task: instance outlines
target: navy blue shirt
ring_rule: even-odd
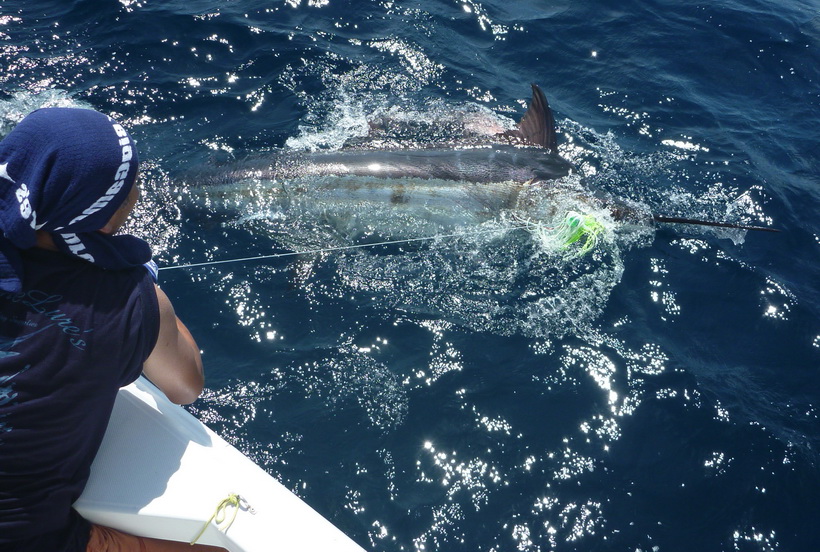
[[[144,362],[156,344],[159,328],[159,313],[156,293],[151,277],[143,267],[119,271],[107,271],[79,259],[35,248],[23,252],[25,272],[22,293],[0,292],[0,550],[78,552],[86,549],[89,526],[71,507],[87,483],[90,467],[102,440],[118,389],[138,378]]]

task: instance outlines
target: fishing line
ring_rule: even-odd
[[[397,240],[391,240],[373,243],[361,244],[314,249],[248,257],[228,259],[161,267],[157,270],[168,270],[183,269],[260,260],[273,259],[294,256],[327,253],[381,246],[402,244],[448,238],[461,237],[498,232],[498,229],[453,234],[446,234]],[[523,224],[510,226],[510,230],[529,228],[532,225]]]
[[[598,241],[599,236],[604,230],[603,225],[592,215],[569,211],[557,226],[548,226],[525,218],[515,217],[517,224],[511,225],[504,230],[525,229],[538,235],[543,239],[551,235],[560,249],[565,251],[577,242],[581,245],[576,254],[584,255],[594,248]],[[157,270],[174,270],[243,262],[274,259],[295,256],[337,252],[389,245],[395,245],[449,238],[464,237],[492,233],[497,233],[500,229],[492,229],[430,236],[352,245],[331,247],[239,258],[227,259],[161,267]]]

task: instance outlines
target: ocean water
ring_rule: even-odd
[[[149,240],[162,267],[283,253],[273,258],[162,271],[161,284],[203,349],[208,389],[190,410],[370,551],[820,551],[820,426],[817,419],[820,400],[820,177],[820,4],[813,1],[667,2],[424,0],[415,1],[259,0],[1,0],[0,5],[0,136],[32,109],[45,105],[90,106],[119,118],[139,141],[145,195],[128,230]],[[608,221],[593,252],[580,256],[557,250],[535,229],[521,229],[516,212],[477,220],[472,205],[454,200],[450,223],[386,205],[305,204],[286,210],[269,201],[270,184],[252,180],[215,185],[190,175],[225,175],[244,158],[277,152],[332,151],[353,144],[444,143],[513,126],[525,111],[531,82],[542,86],[556,115],[561,152],[577,169],[566,185],[602,190],[655,213],[777,227],[779,234],[665,225],[637,228]],[[405,237],[433,239],[352,248]]]

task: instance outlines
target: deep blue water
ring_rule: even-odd
[[[183,177],[190,169],[225,170],[231,161],[277,149],[335,149],[366,138],[373,120],[389,121],[387,137],[425,142],[447,140],[471,125],[510,125],[524,113],[531,82],[542,85],[557,116],[562,154],[576,165],[584,186],[627,198],[656,212],[774,226],[781,234],[663,226],[644,231],[615,226],[589,256],[567,258],[502,220],[461,228],[457,238],[162,272],[163,287],[203,348],[209,388],[191,410],[369,550],[500,551],[820,551],[820,425],[820,240],[818,175],[820,151],[820,5],[816,1],[616,2],[385,1],[291,0],[284,2],[189,0],[61,1],[5,0],[0,5],[0,136],[31,109],[44,105],[87,105],[119,117],[140,142],[145,194],[130,231],[149,239],[162,266],[373,242],[403,230],[432,235],[443,230],[410,215],[363,207],[352,212],[279,213],[238,185],[223,192],[234,205],[218,203],[213,192]]]

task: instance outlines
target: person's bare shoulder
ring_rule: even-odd
[[[178,318],[168,297],[159,287],[155,286],[159,306],[160,326],[157,342],[153,350],[144,364],[143,371],[146,376],[165,393],[170,400],[178,404],[188,404],[196,400],[204,388],[204,377],[199,348],[187,328]]]

